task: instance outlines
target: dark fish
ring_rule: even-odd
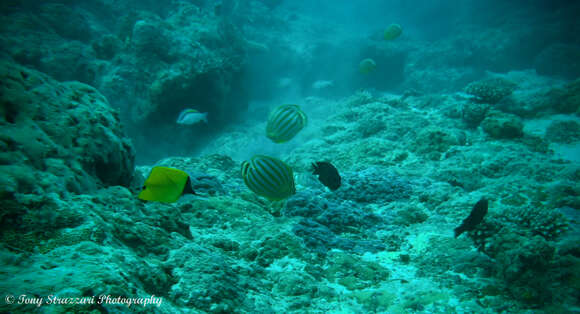
[[[457,237],[463,233],[463,232],[473,230],[478,224],[482,222],[484,217],[488,211],[488,199],[482,198],[475,204],[469,216],[464,220],[460,226],[454,229],[455,237]]]
[[[341,178],[338,171],[331,163],[327,162],[317,162],[312,164],[313,168],[313,174],[318,175],[319,181],[333,191],[338,189],[341,185]]]

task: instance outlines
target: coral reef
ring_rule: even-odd
[[[0,302],[0,312],[101,313],[196,313],[449,313],[528,312],[569,313],[579,309],[580,273],[580,168],[577,154],[580,81],[577,77],[578,4],[567,1],[496,2],[497,6],[473,1],[464,4],[482,15],[453,4],[427,4],[418,9],[399,0],[409,13],[399,19],[406,34],[394,41],[384,41],[382,29],[398,11],[376,10],[378,27],[345,21],[335,13],[346,8],[347,16],[358,16],[370,3],[343,3],[223,0],[164,1],[0,1],[0,264],[0,289],[6,295],[77,297],[119,296],[129,298],[157,298],[162,304],[42,304]],[[240,163],[256,153],[269,153],[293,168],[296,193],[283,202],[271,202],[248,190],[240,174]],[[153,165],[185,170],[196,193],[183,195],[174,203],[145,202],[136,197]],[[293,100],[302,107],[310,122],[291,143],[273,144],[264,135],[268,109]],[[476,228],[455,238],[453,232],[482,196],[490,200],[488,213]],[[312,174],[312,163],[330,161],[338,170],[343,185],[331,191]],[[208,125],[177,126],[175,120],[184,107],[208,112]],[[368,57],[376,61],[376,69],[364,76],[356,65]],[[422,28],[420,22],[432,16],[441,27]],[[135,152],[139,152],[139,166],[135,168]]]
[[[490,141],[485,134],[459,124],[460,115],[449,118],[440,107],[453,108],[460,104],[451,97],[410,96],[405,101],[364,95],[338,101],[336,116],[313,120],[321,133],[334,129],[323,137],[334,145],[321,145],[321,140],[311,140],[294,149],[288,163],[296,170],[297,193],[283,205],[271,204],[248,191],[240,177],[240,162],[228,157],[231,144],[223,145],[211,155],[200,157],[169,157],[156,164],[186,170],[200,196],[184,196],[175,204],[143,203],[126,187],[114,186],[88,194],[63,197],[56,193],[1,201],[1,258],[18,270],[22,262],[51,264],[43,274],[58,274],[71,267],[75,270],[59,281],[27,283],[29,273],[11,272],[12,279],[2,280],[2,290],[23,289],[45,296],[54,284],[69,288],[57,292],[83,295],[108,294],[163,297],[159,311],[175,312],[187,308],[209,312],[229,312],[235,309],[251,311],[331,311],[340,307],[354,311],[453,311],[456,295],[468,300],[481,298],[481,304],[459,301],[460,307],[471,311],[500,310],[507,301],[519,309],[573,304],[576,247],[559,241],[569,233],[565,220],[549,208],[567,206],[574,210],[580,199],[573,183],[578,177],[577,170],[562,161],[555,161],[546,152],[532,151],[524,141]],[[499,198],[477,230],[468,234],[481,250],[476,253],[465,235],[454,240],[452,231],[481,194]],[[329,191],[312,176],[309,163],[322,155],[334,162],[342,177],[343,185],[335,191]],[[361,140],[357,118],[372,113],[381,121],[390,118],[384,129]],[[238,129],[221,141],[238,143]],[[145,177],[151,167],[138,167],[136,177]],[[103,267],[111,272],[86,279],[84,275],[102,271]],[[72,305],[59,308],[66,312],[84,309]],[[506,114],[491,109],[486,118]],[[31,305],[3,308],[27,311]],[[106,311],[120,310],[118,305],[104,305]],[[410,107],[422,110],[420,115],[408,113]],[[69,264],[74,259],[82,261],[82,267]],[[264,124],[254,127],[263,133]],[[138,307],[137,312],[152,309]]]
[[[517,298],[527,303],[539,304],[548,303],[554,298],[553,287],[541,283],[547,283],[554,274],[559,272],[556,251],[556,240],[566,231],[567,223],[563,216],[558,212],[536,207],[527,207],[511,208],[507,207],[501,212],[487,216],[484,222],[468,233],[469,237],[474,241],[478,249],[495,260],[494,271],[506,281],[507,289]]]

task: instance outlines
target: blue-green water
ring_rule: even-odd
[[[281,0],[103,1],[10,1],[0,4],[0,313],[17,313],[571,313],[580,312],[580,40],[580,5],[571,1],[297,1]]]

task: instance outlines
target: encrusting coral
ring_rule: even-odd
[[[510,81],[503,78],[491,78],[474,82],[468,85],[465,89],[466,93],[470,94],[476,97],[476,101],[489,104],[495,104],[504,98],[508,96],[516,89],[517,85]]]

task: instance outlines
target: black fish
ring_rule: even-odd
[[[318,175],[319,181],[333,191],[338,189],[341,185],[341,178],[338,171],[331,163],[327,162],[316,162],[312,164],[313,168],[313,174]]]
[[[488,199],[482,198],[475,204],[469,216],[464,220],[460,226],[454,229],[455,237],[457,237],[463,233],[463,232],[473,230],[478,224],[482,222],[484,217],[488,211]]]

